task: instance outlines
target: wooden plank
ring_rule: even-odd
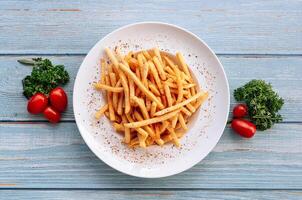
[[[252,79],[263,79],[272,83],[274,87],[285,100],[285,104],[281,112],[284,117],[284,121],[289,122],[294,122],[301,121],[302,105],[302,92],[301,87],[302,83],[302,79],[300,75],[302,72],[302,56],[277,57],[263,56],[258,57],[240,56],[219,56],[225,68],[229,81],[231,91]],[[29,115],[26,110],[26,98],[23,98],[21,80],[31,71],[31,67],[22,65],[16,62],[16,60],[22,58],[18,56],[0,56],[0,105],[5,105],[0,111],[0,121],[29,121],[44,120],[39,116]],[[63,120],[74,120],[72,109],[72,96],[73,84],[78,68],[83,60],[83,56],[47,56],[57,64],[64,64],[70,74],[71,78],[70,83],[66,86],[66,90],[69,96],[69,104],[67,112],[63,114]],[[231,108],[236,103],[232,97],[231,102]]]
[[[302,138],[302,124],[293,123],[277,125],[272,129],[265,132],[258,132],[254,138],[249,140],[243,139],[233,133],[230,129],[226,128],[221,140],[211,153],[203,161],[184,173],[170,177],[159,179],[144,179],[132,177],[118,172],[97,159],[84,143],[74,123],[61,123],[55,126],[45,123],[0,123],[0,188],[109,188],[113,189],[122,188],[191,188],[208,189],[212,188],[229,189],[302,189],[302,148],[301,144]]]
[[[92,200],[101,198],[111,200],[122,200],[127,199],[138,200],[145,199],[143,200],[159,199],[164,200],[168,199],[179,200],[195,199],[197,200],[208,199],[225,200],[242,199],[246,200],[251,199],[260,199],[273,200],[277,199],[300,200],[302,197],[302,191],[300,190],[291,191],[285,190],[263,190],[265,191],[259,190],[221,190],[223,191],[215,190],[184,190],[180,191],[168,190],[160,191],[154,190],[142,190],[120,191],[86,190],[63,190],[65,191],[59,190],[2,190],[0,195],[0,199],[10,200],[21,199],[39,200],[43,199],[56,200],[78,200],[87,199]]]
[[[293,0],[285,1],[281,0],[271,1],[265,1],[257,0],[248,2],[241,0],[231,0],[227,2],[216,0],[203,2],[194,0],[188,1],[166,1],[156,5],[151,1],[144,2],[135,0],[125,2],[120,0],[115,3],[93,0],[89,1],[81,0],[72,2],[65,0],[49,0],[37,3],[35,1],[3,0],[0,5],[0,25],[1,29],[0,36],[0,53],[5,54],[28,53],[86,53],[96,42],[107,34],[120,26],[135,22],[146,21],[161,21],[175,24],[188,29],[202,38],[213,48],[216,53],[267,54],[302,54],[301,24],[302,18],[302,2]],[[183,20],[186,18],[191,20]]]

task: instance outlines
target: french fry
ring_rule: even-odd
[[[170,127],[167,127],[167,129],[171,135],[174,143],[177,147],[180,147],[180,143],[176,134],[174,131],[174,129]]]
[[[192,114],[187,108],[183,107],[182,106],[181,111],[188,116],[191,116]]]
[[[191,76],[186,63],[185,62],[183,55],[179,52],[176,53],[176,58],[177,58],[182,67],[182,69],[185,73],[187,76],[191,78]]]
[[[103,89],[111,92],[118,93],[122,92],[123,90],[123,88],[121,87],[114,87],[99,83],[95,83],[93,86],[96,88],[94,89]]]
[[[162,64],[162,60],[160,52],[158,48],[156,47],[157,48],[153,48],[153,51],[155,55],[159,60]]]
[[[149,98],[145,98],[145,102],[147,111],[150,112],[151,108],[151,102]]]
[[[124,127],[124,134],[125,132],[124,137],[124,142],[128,144],[129,142],[130,144],[131,137],[130,133],[130,129],[128,127]],[[124,124],[128,122],[126,116],[124,115],[122,115],[122,121]]]
[[[175,116],[180,110],[180,109],[174,111],[158,117],[151,118],[146,120],[135,122],[124,124],[125,127],[132,128],[136,128],[159,122],[169,119]]]
[[[154,56],[156,57],[153,57],[153,61],[159,74],[159,75],[162,80],[166,80],[166,75],[163,67],[161,62],[158,57]]]
[[[134,137],[136,138],[131,139],[129,146],[130,147],[134,147],[138,145],[139,144],[139,140],[138,137]]]
[[[172,128],[175,128],[178,121],[179,114],[175,115],[172,119],[171,124]]]
[[[107,100],[109,112],[109,118],[111,121],[115,121],[115,117],[112,101],[112,92],[108,92],[107,95]],[[106,85],[110,85],[110,80],[108,76],[107,77],[106,75],[105,80]]]
[[[161,135],[163,132],[164,132],[169,125],[169,122],[167,121],[163,121],[162,124],[162,126],[161,126],[159,131]]]
[[[178,103],[182,102],[184,93],[183,88],[183,83],[182,85],[180,74],[178,70],[176,73],[177,81],[176,79],[178,90],[178,94],[177,98],[176,103]]]
[[[160,138],[158,139],[157,140],[155,136],[156,134],[151,127],[147,126],[143,126],[142,128],[147,131],[151,138],[152,137],[158,145],[163,145],[163,141]],[[135,116],[136,120],[141,121],[143,120],[143,118],[136,110],[134,113],[134,118]],[[129,118],[131,119],[130,115],[128,119],[130,122],[134,122],[133,118],[132,120],[129,120]]]
[[[107,55],[113,64],[115,68],[119,68],[118,67],[119,64],[117,59],[113,54],[109,48],[105,48],[105,51]]]
[[[189,102],[186,106],[190,111],[190,112],[194,113],[196,110],[194,106],[190,103]]]
[[[135,96],[135,89],[133,80],[130,78],[128,78],[129,82],[129,93],[130,97],[129,97],[131,101],[131,98]]]
[[[135,69],[139,67],[138,61],[134,58],[130,58],[128,62],[129,67],[130,65],[131,70],[135,71]]]
[[[109,104],[106,104],[100,108],[95,114],[95,118],[98,119],[100,119],[103,114],[107,111],[109,106],[107,105]]]
[[[194,105],[195,109],[198,109],[202,103],[206,100],[208,96],[208,92],[205,92],[204,95],[203,95],[199,98],[198,98],[196,103]]]
[[[151,74],[152,74],[159,89],[161,93],[163,93],[162,86],[162,81],[160,79],[156,69],[155,66],[152,61],[147,62],[149,63],[149,68],[151,72]]]
[[[176,104],[173,106],[169,107],[157,112],[153,115],[158,116],[159,116],[163,115],[167,113],[178,109],[195,100],[201,96],[205,95],[206,94],[202,92],[198,92],[197,94],[188,99],[187,99],[184,101],[180,103]]]
[[[148,113],[143,99],[139,98],[135,96],[133,96],[131,100],[135,102],[139,107],[143,115],[144,119],[149,119],[150,117],[149,118],[149,113]]]
[[[157,103],[158,107],[162,109],[163,108],[163,104],[159,101],[158,100],[153,93],[150,92],[142,83],[135,75],[131,70],[124,65],[122,64],[119,65],[122,70],[131,78],[132,78],[135,83],[145,95],[149,98],[151,99],[149,100],[155,101]]]
[[[143,51],[142,52],[144,56],[147,60],[151,60],[152,58],[150,54],[146,51],[145,50]]]
[[[109,119],[110,119],[109,112],[107,111],[103,114]]]
[[[181,125],[184,130],[188,130],[188,126],[187,128],[186,123],[183,117],[182,113],[179,113],[178,115],[178,119]]]
[[[114,121],[113,125],[116,131],[123,132],[125,132],[125,129],[123,125],[115,122]]]
[[[101,79],[100,77],[101,80],[101,84],[105,84],[105,71],[107,63],[106,62],[104,59],[101,59],[101,69],[100,74],[101,72]]]
[[[146,88],[147,86],[148,88],[148,82],[147,78],[149,69],[149,65],[147,61],[143,66],[142,73],[141,77],[142,75],[142,81]]]
[[[117,109],[117,113],[120,115],[124,114],[123,113],[123,104],[124,94],[123,94],[119,95],[119,97]]]
[[[171,94],[170,89],[168,85],[169,84],[164,84],[164,89],[167,99],[168,105],[169,107],[172,106],[173,100]]]
[[[112,100],[114,109],[117,110],[118,97],[118,93],[113,93]],[[116,77],[115,73],[111,72],[109,75],[110,80],[112,88],[113,87],[116,85]]]
[[[125,74],[121,73],[120,72],[120,77],[122,85],[123,85],[124,91],[125,108],[125,113],[128,113],[130,110],[130,97],[129,93],[128,82],[126,77]]]
[[[156,108],[157,106],[156,102],[152,102],[150,112],[151,117],[153,117],[155,112],[156,112]]]
[[[160,96],[160,93],[156,86],[151,82],[148,83],[149,88],[153,94],[154,93],[156,96]]]

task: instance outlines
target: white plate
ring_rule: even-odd
[[[190,168],[199,162],[212,150],[219,140],[222,134],[226,124],[229,110],[229,103],[230,99],[228,83],[223,67],[214,53],[205,43],[195,35],[188,31],[174,25],[155,22],[146,22],[128,25],[118,29],[109,34],[98,42],[89,52],[82,64],[78,72],[74,86],[73,101],[74,112],[77,125],[84,140],[95,155],[110,166],[121,172],[134,176],[149,178],[163,177],[177,174]],[[118,45],[123,53],[131,51],[138,51],[144,49],[149,49],[156,46],[165,51],[175,54],[176,50],[182,52],[195,77],[198,81],[201,88],[209,92],[209,98],[195,115],[193,120],[189,125],[189,130],[181,140],[182,147],[179,149],[171,145],[165,145],[164,147],[154,146],[143,149],[130,149],[121,142],[122,136],[114,131],[109,121],[104,116],[100,121],[94,120],[94,114],[97,109],[105,103],[103,96],[98,92],[93,89],[91,83],[99,80],[100,75],[99,64],[100,58],[105,56],[103,48],[108,47],[113,48]]]

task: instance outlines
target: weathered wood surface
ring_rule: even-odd
[[[301,88],[302,84],[302,57],[290,56],[278,56],[260,56],[256,57],[244,56],[219,56],[228,76],[231,92],[236,88],[242,85],[252,79],[263,79],[271,82],[273,86],[285,100],[285,104],[281,112],[284,117],[284,122],[301,122],[302,110],[302,92]],[[23,58],[28,56],[0,56],[0,105],[4,105],[0,111],[0,121],[28,121],[45,120],[41,117],[28,114],[26,107],[26,99],[22,94],[22,86],[21,81],[25,76],[31,72],[31,67],[22,65],[17,62],[17,59]],[[63,120],[74,120],[72,105],[72,93],[74,80],[78,69],[84,57],[82,56],[46,56],[49,58],[56,64],[64,64],[71,76],[71,81],[66,87],[69,97],[69,106],[67,111],[63,116]],[[235,103],[234,98],[231,98],[231,108]]]
[[[213,189],[217,188],[228,189],[302,189],[302,183],[302,124],[281,124],[264,133],[260,132],[251,140],[242,139],[227,128],[218,144],[205,160],[186,172],[171,177],[159,179],[141,179],[122,174],[111,168],[95,157],[84,143],[74,123],[62,123],[56,126],[45,123],[0,123],[0,188],[127,188],[186,188]]]
[[[302,194],[301,190],[290,191],[284,190],[276,190],[272,191],[268,190],[261,191],[255,190],[233,190],[229,191],[205,190],[166,190],[162,191],[152,190],[131,190],[121,191],[87,190],[70,190],[66,191],[56,190],[16,190],[4,190],[0,192],[0,197],[3,196],[7,200],[23,199],[24,200],[39,200],[43,199],[54,200],[80,200],[85,199],[94,200],[98,199],[115,200],[123,200],[127,199],[138,200],[144,199],[145,200],[157,199],[164,200],[170,199],[177,200],[206,200],[210,199],[223,200],[230,200],[239,199],[243,200],[252,199],[262,199],[269,200],[284,199],[299,200],[302,198]]]
[[[152,1],[125,1],[121,0],[112,2],[107,1],[91,0],[87,1],[49,0],[44,1],[2,0],[0,6],[0,53],[4,54],[27,53],[54,53],[58,54],[75,53],[86,53],[96,42],[107,34],[120,26],[142,21],[161,21],[175,24],[183,27],[193,32],[203,39],[213,48],[216,53],[229,54],[302,54],[302,31],[301,26],[302,16],[301,9],[302,1],[287,0],[251,1],[240,0],[220,1],[221,0],[203,1],[196,0],[186,1],[163,1],[156,3]]]

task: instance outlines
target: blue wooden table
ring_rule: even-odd
[[[38,1],[0,0],[0,184],[0,199],[136,199],[302,199],[302,48],[302,2],[281,0],[269,1],[214,0],[208,1],[168,1],[155,3],[151,1],[117,1],[79,0],[75,1],[59,0]],[[97,41],[113,30],[123,25],[146,20],[161,21],[176,24],[193,32],[206,41],[213,49],[223,64],[229,79],[231,92],[237,87],[254,78],[268,80],[285,100],[285,104],[281,112],[285,121],[264,132],[259,132],[252,140],[245,140],[236,135],[227,126],[217,146],[202,162],[186,172],[167,178],[149,180],[131,177],[115,171],[96,158],[84,143],[75,124],[71,102],[67,111],[63,116],[63,122],[57,125],[50,125],[42,117],[29,115],[26,110],[26,100],[22,95],[21,79],[30,72],[31,68],[19,64],[15,61],[20,58],[41,56],[49,58],[58,64],[65,64],[71,76],[71,81],[66,87],[70,102],[72,98],[72,88],[76,73],[86,53]],[[232,97],[231,106],[235,103]]]

